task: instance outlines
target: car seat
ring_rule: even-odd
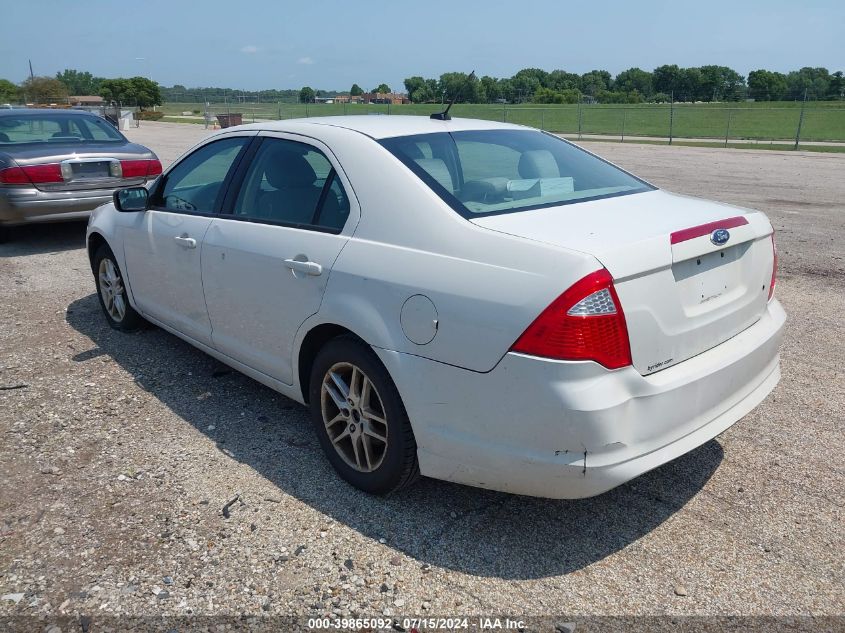
[[[285,150],[278,150],[266,157],[264,174],[268,182],[275,190],[263,192],[258,202],[258,217],[287,223],[310,224],[321,193],[321,187],[316,185],[316,173],[304,156]]]
[[[526,150],[521,156],[518,165],[518,170],[519,174],[523,179],[546,178],[558,178],[561,176],[558,164],[550,150]]]

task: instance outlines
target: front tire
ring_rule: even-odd
[[[309,399],[312,422],[328,460],[343,479],[365,492],[382,495],[396,491],[413,483],[419,476],[416,444],[408,417],[396,387],[382,363],[366,344],[353,336],[342,336],[332,340],[321,349],[313,364],[309,387]]]
[[[110,326],[115,329],[126,332],[135,331],[143,325],[143,319],[132,307],[129,302],[124,279],[114,255],[107,245],[103,244],[96,251],[93,262],[93,267],[98,298],[102,309]]]

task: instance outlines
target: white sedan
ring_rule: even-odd
[[[667,193],[566,141],[534,129],[486,121],[366,116],[290,120],[229,128],[196,145],[149,186],[124,189],[92,215],[87,232],[88,251],[105,317],[114,328],[131,331],[147,320],[307,407],[328,459],[343,479],[368,492],[386,494],[425,476],[526,495],[571,499],[599,494],[683,454],[717,436],[751,410],[773,389],[780,377],[778,350],[786,314],[774,297],[776,254],[772,225],[761,212]]]

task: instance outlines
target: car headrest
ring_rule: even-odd
[[[422,151],[416,143],[407,143],[403,148],[404,153],[412,160],[418,160],[426,158]]]
[[[303,156],[289,151],[279,150],[266,157],[265,175],[270,184],[276,189],[312,186],[316,179],[316,174],[313,168]]]
[[[424,158],[413,161],[418,165],[448,191],[453,194],[453,184],[451,175],[445,163],[442,159],[430,159]]]
[[[520,176],[525,179],[536,178],[556,178],[560,177],[560,173],[558,165],[554,157],[550,151],[546,150],[530,150],[523,153],[520,158],[518,166],[518,171]]]

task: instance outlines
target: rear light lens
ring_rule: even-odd
[[[772,242],[773,256],[773,266],[768,295],[768,300],[772,300],[775,288],[778,264],[778,256],[775,235],[773,231],[771,238]]]
[[[158,159],[153,159],[149,161],[147,176],[150,177],[154,177],[160,175],[163,171],[161,163]]]
[[[61,171],[61,166],[57,163],[51,164],[33,165],[21,167],[30,180],[33,184],[63,182],[64,178]]]
[[[14,166],[16,167],[11,167],[0,170],[0,184],[10,185],[31,184],[31,182],[24,172],[20,167]]]
[[[5,184],[36,184],[64,182],[60,164],[56,163],[51,164],[35,165],[31,165],[19,167],[12,167],[0,170],[0,183]]]
[[[610,370],[632,365],[630,346],[625,318],[609,272],[605,268],[590,274],[578,281],[547,307],[512,346],[511,351],[537,356],[562,360],[594,360]]]
[[[123,178],[147,178],[156,176],[162,174],[162,167],[160,161],[156,159],[148,160],[126,160],[120,161]]]

